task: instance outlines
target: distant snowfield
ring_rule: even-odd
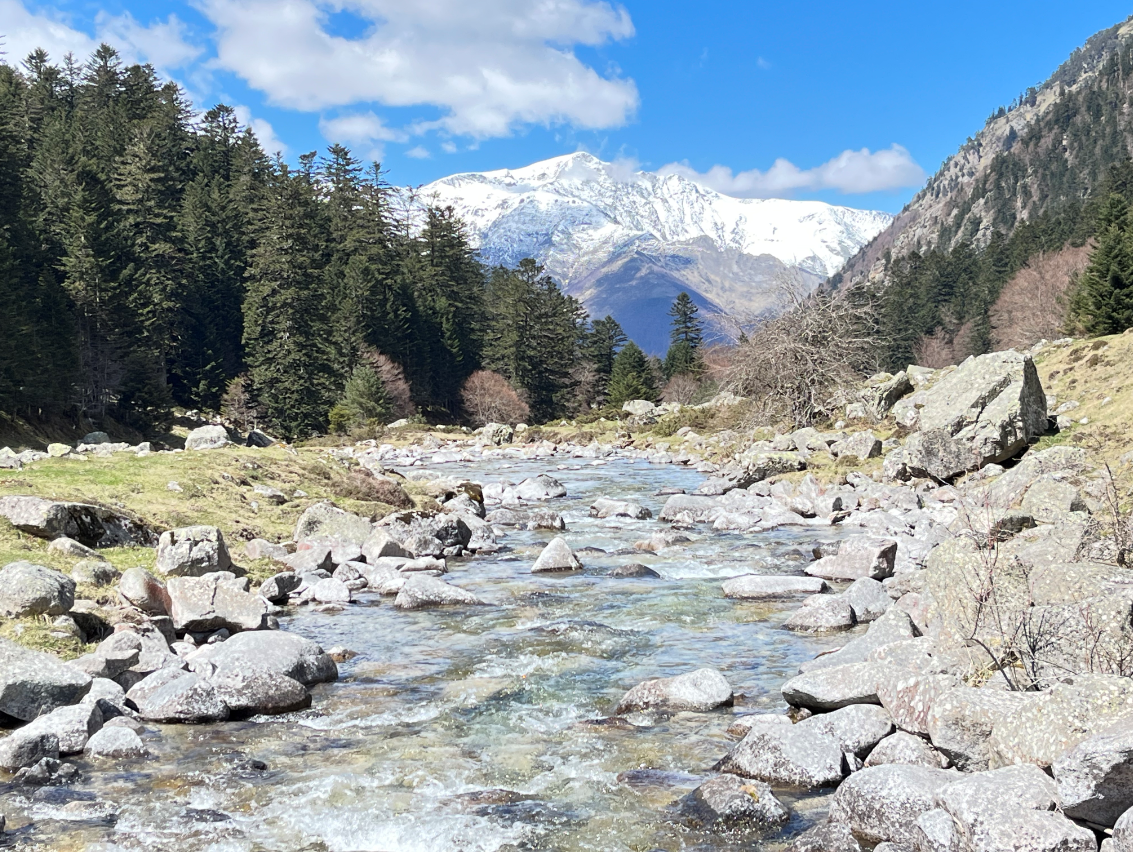
[[[893,217],[887,213],[840,207],[819,202],[772,199],[741,199],[723,195],[678,175],[632,172],[584,153],[574,153],[518,169],[453,175],[420,188],[420,201],[455,208],[486,263],[513,265],[526,256],[538,259],[567,292],[579,297],[593,317],[611,313],[648,352],[662,353],[668,344],[668,307],[679,291],[687,290],[706,313],[767,314],[777,310],[776,279],[795,269],[811,285],[838,271],[848,258],[885,228]]]

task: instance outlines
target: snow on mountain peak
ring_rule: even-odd
[[[774,311],[773,280],[785,270],[795,270],[813,284],[836,272],[850,256],[885,228],[892,218],[889,214],[830,205],[822,202],[775,199],[744,199],[727,196],[678,175],[636,170],[621,162],[609,163],[582,151],[516,168],[453,175],[422,187],[417,197],[430,205],[451,206],[466,224],[471,240],[488,263],[513,266],[526,257],[536,257],[566,290],[579,296],[593,315],[611,311],[633,336],[630,319],[618,316],[617,311],[641,313],[640,321],[683,288],[712,311]],[[641,335],[652,335],[653,319]],[[658,327],[666,337],[667,318]],[[642,315],[643,299],[652,306]]]

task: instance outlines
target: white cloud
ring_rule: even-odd
[[[446,140],[441,143],[442,150],[446,153],[452,154],[457,152],[458,147],[455,142],[453,142],[450,140]]]
[[[174,15],[144,27],[130,13],[114,16],[101,12],[96,16],[94,36],[70,25],[64,16],[50,11],[32,12],[19,0],[0,0],[0,26],[9,63],[18,64],[35,48],[44,48],[55,62],[69,52],[74,53],[80,62],[85,60],[102,41],[116,47],[126,62],[149,62],[162,72],[182,67],[200,55],[203,49],[187,42],[184,24]]]
[[[431,158],[431,153],[423,146],[419,145],[406,151],[405,155],[412,158],[419,159],[427,159]]]
[[[586,129],[624,125],[639,104],[636,84],[614,72],[604,77],[575,56],[573,45],[595,45],[631,37],[635,30],[623,7],[599,0],[391,0],[200,0],[199,7],[217,27],[218,66],[234,72],[276,104],[305,111],[372,102],[399,107],[429,105],[442,111],[441,119],[414,127],[419,133],[434,128],[479,139],[508,135],[517,125],[562,123]],[[328,33],[328,11],[345,10],[372,23],[370,29],[355,40]]]
[[[859,151],[847,150],[829,161],[811,169],[801,169],[785,159],[777,159],[767,172],[755,169],[734,174],[730,168],[718,164],[702,174],[698,172],[686,162],[671,163],[658,170],[660,174],[677,174],[728,195],[740,197],[785,197],[799,191],[834,190],[850,194],[890,190],[922,185],[927,175],[903,146],[893,144],[890,148],[874,152],[864,148]]]
[[[280,140],[271,124],[266,120],[254,117],[248,107],[243,105],[238,105],[233,108],[237,118],[242,124],[250,127],[258,140],[263,151],[269,155],[279,153],[285,156],[289,150],[288,146]]]
[[[387,127],[379,116],[371,111],[363,113],[346,114],[333,118],[321,118],[319,124],[320,131],[328,141],[356,144],[364,144],[378,142],[402,142],[408,140],[408,135],[403,131]]]

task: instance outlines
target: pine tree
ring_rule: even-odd
[[[251,256],[251,267],[244,307],[245,326],[244,343],[250,378],[270,425],[289,436],[307,435],[323,429],[337,386],[322,274],[324,247],[320,238],[321,217],[310,178],[305,171],[294,172],[277,160],[259,215],[260,238]]]
[[[613,369],[614,361],[619,351],[629,339],[620,325],[610,314],[604,318],[593,322],[590,329],[583,342],[583,356],[593,364],[599,383],[599,396],[604,395]]]
[[[699,374],[703,367],[698,351],[703,341],[703,328],[697,317],[699,308],[692,301],[687,292],[682,291],[675,300],[669,312],[671,319],[671,344],[663,364],[663,371],[666,379],[683,373]]]
[[[607,392],[609,405],[620,406],[627,401],[639,399],[654,401],[658,395],[653,379],[652,371],[642,350],[632,340],[622,348],[615,359]]]
[[[360,364],[354,368],[346,383],[342,398],[330,412],[330,425],[333,431],[342,432],[354,427],[364,426],[372,422],[384,422],[389,420],[392,409],[391,399],[380,377],[373,368],[365,364]]]
[[[1129,206],[1123,196],[1115,193],[1109,196],[1099,214],[1097,242],[1072,300],[1071,309],[1074,316],[1088,334],[1095,335],[1115,334],[1133,326],[1133,231]]]

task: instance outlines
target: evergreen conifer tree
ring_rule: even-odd
[[[1072,313],[1087,333],[1093,335],[1115,334],[1133,326],[1133,231],[1129,206],[1123,196],[1113,193],[1107,199],[1099,214],[1097,242],[1072,301]]]
[[[636,344],[631,341],[623,347],[615,358],[607,392],[607,403],[614,406],[621,406],[624,402],[637,399],[655,401],[657,396],[657,390],[653,380],[653,373],[643,352]]]
[[[697,316],[699,310],[687,292],[682,291],[675,300],[669,312],[671,319],[671,344],[663,364],[664,375],[667,379],[679,374],[689,373],[696,374],[702,371],[702,364],[698,352],[703,340],[703,328]]]

